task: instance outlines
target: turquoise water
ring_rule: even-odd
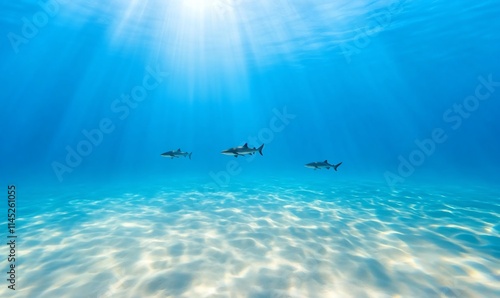
[[[498,210],[500,203],[497,192],[488,188],[415,186],[392,191],[377,183],[346,182],[333,184],[329,179],[301,181],[277,178],[272,180],[251,179],[238,182],[223,190],[192,181],[158,181],[130,191],[130,185],[117,184],[98,189],[84,185],[41,195],[44,199],[32,203],[24,202],[19,234],[23,234],[21,296],[26,297],[394,297],[497,297],[499,292],[498,260],[500,256]]]
[[[241,0],[109,1],[105,3],[51,0],[47,1],[4,1],[0,5],[1,102],[0,166],[3,185],[16,185],[16,291],[9,289],[4,277],[0,297],[490,297],[500,296],[500,143],[499,53],[500,3],[496,1],[356,1],[251,1]],[[234,157],[221,154],[223,150],[245,144],[254,149],[264,144],[262,154]],[[333,165],[343,162],[337,170],[305,168],[306,163],[327,161]],[[171,159],[159,154],[178,149],[193,155]],[[9,271],[8,248],[3,246],[0,267]],[[3,239],[8,239],[7,216],[0,219]]]

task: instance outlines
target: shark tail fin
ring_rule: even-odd
[[[341,162],[339,163],[338,164],[333,166],[335,171],[337,171],[337,168],[343,163]]]
[[[264,146],[264,144],[262,144],[258,149],[258,150],[261,156],[262,155],[263,155],[262,151]]]
[[[191,151],[188,156],[189,158],[190,159],[191,159],[192,153]]]

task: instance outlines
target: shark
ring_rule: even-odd
[[[175,150],[165,152],[161,154],[161,156],[166,157],[170,157],[171,159],[176,158],[178,158],[182,156],[184,157],[188,156],[190,160],[191,158],[192,152],[184,152],[179,148],[178,150],[174,151]]]
[[[221,153],[225,155],[231,155],[235,157],[254,154],[259,151],[260,155],[263,155],[262,150],[264,146],[264,144],[257,148],[250,148],[246,142],[243,146],[240,146],[227,149],[222,151]]]
[[[337,170],[337,168],[343,163],[341,162],[335,165],[329,164],[327,160],[326,160],[322,162],[312,162],[305,165],[305,167],[309,168],[318,169],[324,168],[329,169],[332,167],[336,172]]]

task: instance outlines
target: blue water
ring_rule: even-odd
[[[19,297],[500,297],[500,93],[500,17],[499,1],[390,0],[386,1],[272,1],[222,0],[78,1],[46,0],[0,2],[0,74],[1,90],[0,178],[3,184],[17,186],[18,278],[15,293],[3,281],[0,297]],[[231,157],[220,151],[247,143],[252,148],[265,144],[261,155]],[[331,164],[343,163],[336,169],[306,169],[305,163],[327,161]],[[193,157],[163,158],[160,153],[180,149]],[[10,266],[3,256],[0,268]]]

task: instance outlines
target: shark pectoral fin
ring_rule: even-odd
[[[330,169],[330,167],[325,167],[328,169]]]

